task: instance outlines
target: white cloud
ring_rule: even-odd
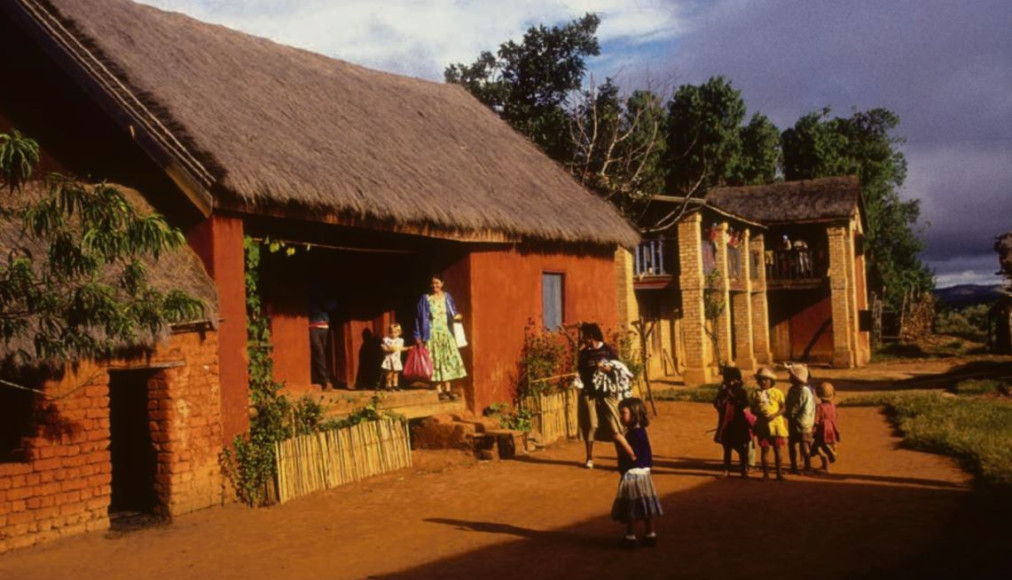
[[[186,13],[196,18],[359,64],[392,72],[440,80],[445,66],[455,62],[470,62],[483,50],[494,50],[506,39],[519,39],[529,26],[560,24],[594,11],[603,17],[597,36],[603,42],[617,41],[631,46],[672,38],[687,29],[676,3],[663,0],[545,0],[493,1],[445,0],[396,0],[381,2],[354,0],[336,2],[321,0],[294,0],[284,3],[267,0],[140,0],[158,8]]]

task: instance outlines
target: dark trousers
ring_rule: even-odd
[[[311,366],[311,379],[313,384],[318,384],[324,386],[331,383],[327,362],[327,353],[329,349],[329,328],[310,328]]]

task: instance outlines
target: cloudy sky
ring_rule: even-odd
[[[527,26],[560,24],[591,11],[601,15],[602,56],[590,62],[595,77],[616,76],[628,87],[651,85],[660,88],[703,82],[712,75],[725,75],[742,91],[750,110],[765,113],[782,129],[792,125],[799,116],[827,105],[844,117],[854,108],[888,107],[899,115],[910,172],[902,196],[921,199],[926,262],[936,270],[938,284],[996,283],[997,259],[991,248],[995,234],[1012,230],[1012,4],[1007,0],[500,0],[141,0],[146,3],[378,69],[440,81],[446,64],[472,61],[481,50],[494,50],[503,40],[520,38]]]

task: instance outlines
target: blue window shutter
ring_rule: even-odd
[[[563,274],[557,274],[543,273],[543,280],[542,288],[543,298],[543,322],[545,327],[552,330],[560,328],[563,323]]]

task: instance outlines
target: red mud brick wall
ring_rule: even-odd
[[[111,468],[109,443],[108,373],[103,369],[88,363],[82,363],[77,373],[69,374],[59,381],[46,382],[42,390],[60,398],[53,404],[54,412],[47,413],[47,424],[38,426],[38,436],[32,439],[29,462],[0,463],[0,552],[86,531],[107,529],[109,525],[108,510],[111,488]]]
[[[162,515],[176,516],[223,503],[223,486],[218,457],[222,449],[222,422],[217,333],[207,332],[202,336],[198,333],[176,334],[165,349],[160,349],[153,361],[184,361],[185,365],[167,369],[157,374],[149,383],[149,417],[152,428],[152,441],[157,451],[158,472],[156,476],[156,488],[162,508]]]
[[[475,251],[469,255],[470,286],[467,293],[460,292],[456,283],[452,290],[465,317],[465,328],[468,332],[469,365],[470,381],[466,383],[470,409],[479,412],[493,402],[512,402],[517,363],[523,346],[524,329],[530,316],[540,325],[542,321],[542,273],[564,273],[564,324],[596,320],[607,334],[618,329],[618,292],[615,272],[614,249],[593,253],[571,253],[560,251],[522,251],[511,250]]]
[[[60,379],[46,382],[42,388],[52,399],[52,408],[36,426],[36,436],[31,439],[28,462],[0,463],[0,553],[65,536],[108,528],[112,473],[109,422],[109,370],[86,361]],[[217,461],[221,448],[221,415],[216,332],[175,334],[150,360],[151,364],[170,362],[185,364],[157,372],[149,382],[149,418],[158,458],[156,489],[164,515],[173,516],[220,504],[223,496],[222,478]]]

